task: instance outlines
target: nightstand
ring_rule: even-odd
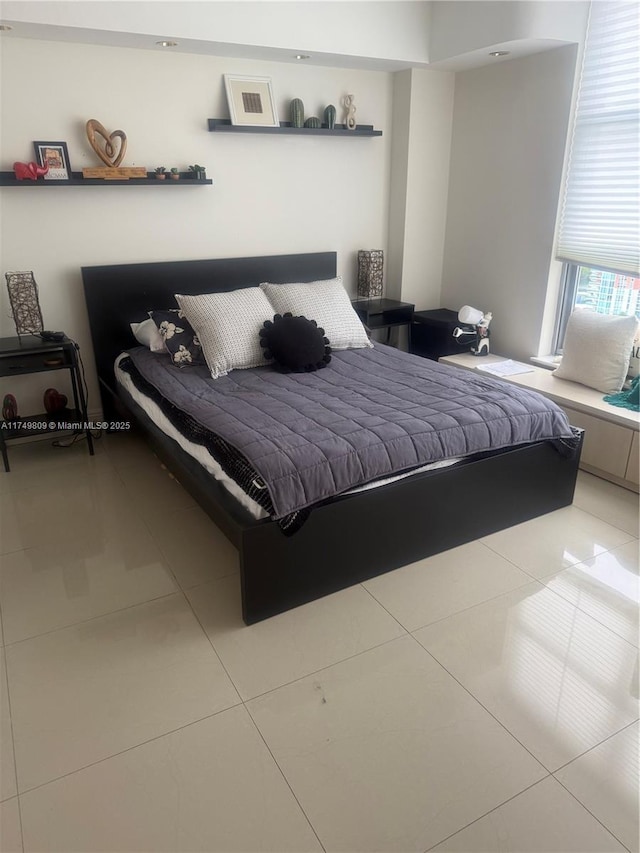
[[[414,312],[411,330],[411,353],[432,360],[437,360],[442,356],[459,354],[469,350],[470,346],[467,338],[462,346],[453,336],[453,330],[459,325],[458,312],[449,309],[441,308],[439,309]]]
[[[376,298],[357,300],[352,303],[354,309],[365,326],[372,331],[387,329],[387,342],[392,328],[406,326],[410,330],[415,306],[412,304],[385,298]]]
[[[39,336],[0,338],[0,378],[5,379],[12,376],[61,370],[69,370],[72,385],[74,408],[65,408],[53,413],[38,414],[21,417],[19,412],[15,421],[0,420],[0,448],[6,473],[10,471],[6,442],[15,439],[62,431],[82,432],[86,434],[89,453],[94,454],[93,444],[88,422],[86,403],[79,366],[76,344],[68,338],[55,342],[43,341]],[[7,382],[3,380],[1,397],[10,392]]]

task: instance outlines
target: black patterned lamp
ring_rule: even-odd
[[[38,334],[44,327],[39,301],[37,284],[32,271],[19,271],[17,272],[7,272],[5,276],[7,283],[10,302],[18,336]]]
[[[358,250],[358,282],[357,293],[359,298],[380,298],[383,293],[383,263],[384,257],[383,250]]]

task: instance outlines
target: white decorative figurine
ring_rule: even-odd
[[[353,102],[354,98],[354,94],[349,94],[343,97],[343,102],[344,106],[347,111],[347,114],[345,118],[345,127],[349,130],[356,130],[356,125],[355,116],[356,108]]]
[[[458,319],[464,326],[453,329],[453,337],[457,340],[462,339],[461,344],[469,343],[473,337],[471,352],[474,356],[484,356],[489,354],[489,328],[492,318],[492,312],[485,313],[465,304],[458,313]]]

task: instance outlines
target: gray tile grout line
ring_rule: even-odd
[[[550,777],[553,777],[553,772],[522,743],[516,735],[509,730],[503,722],[499,719],[461,682],[427,649],[411,634],[415,642],[430,655],[437,664],[468,693],[470,697],[492,717],[504,730],[515,741],[540,765],[545,772],[543,777],[498,805],[484,814],[472,821],[468,826],[500,807],[528,789]],[[459,832],[466,827],[463,827],[452,834]],[[443,839],[437,843],[442,843],[447,839]]]
[[[15,740],[13,722],[13,716],[11,706],[11,697],[9,687],[9,681],[6,660],[6,647],[3,647],[1,651],[4,659],[4,677],[7,694],[7,703],[9,711],[9,723],[11,732],[12,750],[14,770],[14,776],[20,829],[22,850],[24,851],[24,838],[22,822],[21,804],[19,795],[18,776],[18,766],[16,758]]]
[[[639,539],[640,537],[635,534],[629,533],[629,531],[616,525],[611,521],[600,516],[590,510],[586,509],[578,504],[575,503],[575,498],[571,505],[583,512],[584,512],[599,520],[632,537],[632,539]],[[630,490],[625,490],[634,495],[635,493],[630,492]],[[620,486],[618,488],[623,489],[625,488]]]
[[[244,705],[244,700],[220,656],[212,642],[208,634],[185,592],[181,590],[182,596],[188,608],[192,614],[196,622],[203,634],[205,639],[210,646],[221,667],[237,695],[240,703]]]
[[[165,732],[122,750],[78,768],[23,791],[18,790],[17,781],[17,765],[14,757],[14,763],[16,775],[16,784],[18,804],[20,810],[20,797],[40,788],[45,787],[67,777],[88,769],[116,757],[163,738],[235,708],[243,707],[263,742],[296,802],[323,850],[326,849],[320,840],[315,829],[306,813],[302,807],[290,784],[270,749],[245,703],[240,695],[236,686],[219,656],[208,635],[201,623],[190,602],[182,590],[179,590],[210,645],[223,670],[227,676],[236,693],[239,701],[230,706],[166,732]]]
[[[508,803],[519,796],[537,785],[550,778],[562,785],[563,789],[565,787],[559,779],[554,775],[559,771],[555,771],[548,771],[546,775],[509,798],[472,821],[449,835],[445,838],[439,840],[436,844],[429,848],[424,853],[428,853],[436,847],[462,831]],[[567,791],[576,801],[583,808],[597,820],[610,835],[623,846],[626,851],[628,849],[607,826],[600,821],[576,796],[566,789]],[[593,749],[597,748],[601,744],[599,743],[577,756],[568,763],[569,764],[576,760],[580,757]],[[548,769],[543,765],[541,761],[533,756],[536,761],[546,770]],[[512,733],[507,731],[519,743],[521,742]],[[606,740],[620,733],[617,732],[605,739]],[[499,720],[496,721],[503,725]],[[522,743],[523,748],[527,749]],[[629,726],[625,726],[626,729]],[[633,725],[634,723],[628,724]],[[566,764],[562,766],[567,766]]]
[[[522,584],[478,602],[469,605],[452,613],[411,629],[403,625],[375,596],[371,591],[367,589],[369,593],[380,606],[401,625],[407,633],[411,634],[428,627],[435,625],[480,606],[490,603],[501,597],[522,589],[530,584],[535,580],[530,578]]]
[[[505,801],[451,834],[445,838],[441,839],[424,852],[427,853],[451,838],[519,796],[537,785],[550,778],[557,782],[590,814],[594,817],[613,838],[621,844],[623,848],[631,853],[627,847],[620,840],[613,832],[613,831],[598,819],[577,796],[570,791],[555,775],[569,765],[627,729],[637,724],[640,720],[635,720],[609,736],[599,743],[567,762],[555,771],[551,771],[544,777],[511,797]]]
[[[309,673],[276,686],[254,696],[250,697],[243,701],[247,703],[263,698],[279,690],[297,683],[305,679],[319,674],[330,668],[347,662],[374,650],[406,638],[411,635],[406,631],[402,636],[389,638],[372,646],[325,665]]]
[[[35,791],[58,782],[64,779],[137,749],[153,742],[177,733],[185,729],[210,719],[233,709],[241,707],[242,701],[236,703],[178,727],[151,737],[139,743],[132,745],[107,756],[98,759],[80,767],[64,773],[59,776],[47,780],[24,790],[19,790],[17,794],[18,798],[25,796]]]
[[[39,639],[59,632],[68,630],[88,624],[99,619],[106,619],[119,613],[124,613],[135,608],[144,606],[181,593],[181,589],[178,585],[178,588],[170,592],[160,595],[101,614],[100,614],[65,625],[50,629],[38,634],[16,640],[9,643],[5,644],[5,648],[13,648],[24,643],[35,641]]]
[[[2,617],[2,598],[0,595],[0,638],[2,642],[2,648],[4,649],[6,646],[4,634],[4,620]]]
[[[632,727],[640,722],[640,716],[634,720],[624,725],[623,727],[609,735],[597,744],[585,750],[581,753],[568,761],[552,772],[553,776],[561,771],[579,759],[583,757],[592,751],[623,732],[627,729]]]
[[[557,591],[549,587],[544,581],[552,576],[577,567],[586,564],[588,560],[581,561],[578,563],[572,564],[553,571],[541,578],[535,577],[524,569],[520,567],[512,560],[502,555],[490,546],[485,543],[481,543],[491,550],[495,554],[510,562],[514,567],[519,569],[530,577],[531,581],[535,581],[554,595],[578,610],[584,615],[596,622],[612,634],[622,640],[636,650],[639,648],[637,646],[607,625],[595,616],[582,609],[579,604],[575,604],[567,598],[563,596]],[[589,560],[595,559],[603,554],[610,553],[620,547],[624,547],[634,541],[639,542],[640,540],[633,539],[628,542],[616,546],[606,551],[601,552],[593,558],[589,558]],[[437,624],[433,622],[420,627],[428,627],[432,624]],[[520,589],[527,584],[522,585],[513,589]],[[444,617],[436,621],[442,621],[448,617]],[[479,605],[470,605],[473,607]],[[489,601],[494,599],[486,599]],[[464,608],[467,610],[472,608]],[[460,613],[465,611],[457,611]],[[420,630],[419,628],[413,630]]]
[[[628,645],[637,652],[638,647],[593,615],[563,596],[555,590],[549,588],[542,580],[529,575],[529,580],[521,585],[496,595],[488,599],[476,603],[443,617],[410,630],[410,634],[435,625],[473,609],[487,604],[511,593],[520,590],[529,585],[535,583],[541,588],[537,591],[546,590],[569,606],[577,610],[589,620],[593,621],[615,637]],[[575,567],[571,566],[558,571],[562,571]],[[516,564],[509,560],[514,567],[519,568]],[[497,556],[503,556],[494,551]]]
[[[470,821],[464,826],[454,831],[444,838],[440,839],[434,844],[425,850],[424,853],[428,853],[437,847],[489,815],[523,794],[550,778],[554,778],[550,772],[548,775],[532,783],[520,791],[516,793],[501,803],[490,809],[478,817]]]
[[[551,778],[565,789],[579,805],[599,823],[607,833],[611,835],[627,852],[632,853],[614,834],[611,830],[607,827],[582,803],[550,772],[546,777],[535,782],[531,785],[509,798],[499,805],[491,809],[484,814],[439,841],[427,849],[424,853],[429,853],[434,849],[478,822],[528,791]]]
[[[251,721],[264,745],[281,775],[285,783],[290,791],[300,810],[304,816],[322,849],[326,853],[326,847],[322,842],[310,818],[307,814],[287,777],[272,751],[263,734],[260,730],[249,708],[243,703],[245,709]]]
[[[559,779],[555,775],[579,759],[598,748],[605,743],[633,726],[637,725],[640,720],[636,719],[610,735],[594,746],[586,750],[560,767],[551,774],[556,781],[581,805],[620,843],[623,848],[631,853],[628,848],[615,834],[612,829],[608,827]]]
[[[204,634],[212,649],[239,698],[242,706],[258,734],[295,801],[322,849],[326,853],[326,849],[322,843],[309,817],[300,802],[292,787],[270,748],[247,706],[247,701],[241,695],[238,688],[235,683],[215,647],[208,633],[204,627],[185,591],[183,591],[183,595],[197,622]]]
[[[568,789],[561,780],[556,778],[555,774],[551,774],[553,779],[564,788],[563,789],[603,827],[622,847],[622,848],[630,853],[629,849],[617,836],[613,831],[613,830],[608,827],[583,803],[579,799],[579,798]]]
[[[522,588],[523,587],[517,587],[512,590],[510,590],[504,593],[500,593],[493,598],[476,604],[470,606],[462,610],[445,617],[443,617],[435,621],[419,627],[412,630],[405,628],[407,632],[418,644],[421,648],[428,652],[433,659],[453,678],[481,705],[487,712],[491,714],[494,718],[498,722],[520,743],[520,741],[502,724],[500,720],[493,715],[491,711],[490,711],[479,701],[475,695],[452,675],[441,662],[437,660],[433,654],[420,643],[414,635],[417,632],[422,630],[427,627],[438,624],[450,618],[457,616],[470,610],[488,603],[496,599]],[[581,753],[562,765],[554,771],[548,771],[550,775],[552,775],[558,772],[562,769],[597,747],[604,743],[611,738],[615,736],[626,729],[634,725],[640,721],[640,717],[626,724],[619,730],[609,735],[601,741],[585,750]],[[369,590],[366,591],[380,604],[380,606],[394,618],[393,616],[382,603],[378,601]],[[547,769],[537,757],[531,753],[535,760],[543,766],[545,770]],[[543,588],[547,588],[539,581],[534,581],[540,584]],[[578,607],[575,605],[571,605],[575,608]],[[399,622],[400,626],[404,628],[401,623]],[[631,643],[631,648],[635,648]],[[527,749],[522,743],[521,745],[526,749]],[[528,583],[522,585],[524,586],[528,585]],[[562,600],[566,602],[566,598]],[[612,634],[611,629],[608,629]],[[571,604],[570,602],[567,603]]]
[[[561,599],[566,603],[578,610],[583,616],[599,625],[602,628],[614,637],[623,642],[635,651],[638,652],[638,646],[614,630],[592,614],[585,611],[578,605],[570,601],[555,590],[551,589],[544,584],[544,588],[557,597]]]
[[[562,769],[593,750],[631,726],[635,725],[639,721],[637,719],[627,724],[617,731],[612,733],[602,740],[582,752],[555,770],[550,770],[543,764],[541,760],[534,755],[487,707],[463,684],[433,655],[411,634],[413,638],[460,686],[488,713],[503,727],[508,734],[528,752],[540,765],[548,774],[494,808],[467,824],[469,826],[499,808],[503,805],[530,788],[550,777],[562,784],[554,775]],[[434,847],[466,828],[465,826],[438,842],[427,850],[425,853],[429,853]],[[612,831],[607,827],[594,815],[592,815],[618,842],[622,844]],[[590,814],[592,814],[588,808],[576,797],[572,794],[573,798]],[[626,846],[622,845],[627,850]]]
[[[420,642],[413,634],[410,634],[415,643],[429,655],[463,690],[501,726],[507,734],[517,742],[543,769],[548,774],[552,773],[534,753],[520,741],[518,737],[510,731],[504,723],[491,711],[455,676],[424,646]]]
[[[381,603],[376,600],[373,594],[366,590],[371,596],[403,629],[406,633],[403,636],[390,639],[369,649],[364,650],[346,658],[333,664],[330,664],[320,669],[292,681],[259,695],[242,702],[244,703],[246,708],[246,702],[250,702],[274,692],[282,688],[295,683],[332,667],[365,654],[372,650],[408,637],[410,637],[418,646],[421,650],[426,652],[434,661],[439,666],[475,701],[487,713],[503,728],[505,732],[519,744],[536,762],[545,771],[545,775],[511,797],[493,808],[485,814],[489,813],[520,794],[524,791],[547,778],[553,776],[553,772],[548,770],[544,764],[525,746],[520,741],[513,733],[509,731],[503,723],[490,711],[481,703],[479,699],[472,694],[470,690],[469,690],[450,673],[443,664],[439,661],[413,636],[412,632],[408,631]],[[485,815],[481,815],[480,817],[475,819],[470,823],[474,823]],[[455,834],[465,828],[464,827],[451,834]],[[447,839],[442,839],[436,843],[439,844]],[[247,711],[253,719],[253,718],[248,707]],[[430,850],[433,848],[427,848]],[[274,756],[274,761],[276,760]]]
[[[414,642],[432,658],[436,664],[442,668],[454,681],[468,693],[470,697],[486,711],[518,744],[529,753],[534,760],[546,771],[548,775],[552,774],[540,760],[511,732],[507,728],[505,724],[501,721],[488,709],[484,706],[482,702],[443,665],[426,647],[422,645],[414,635],[414,632],[408,631],[408,636],[410,636]],[[465,608],[468,610],[486,603],[488,602],[483,602],[479,605],[473,605],[469,608]],[[451,617],[444,617],[442,621]],[[509,594],[507,593],[502,593],[501,595]],[[416,631],[423,629],[419,628]],[[452,615],[458,615],[457,613]],[[436,624],[435,622],[430,624]]]
[[[505,560],[518,569],[528,575],[531,579],[543,583],[544,578],[549,578],[550,576],[587,563],[603,555],[611,552],[619,548],[624,547],[634,541],[640,541],[633,538],[626,542],[621,543],[601,552],[593,557],[590,557],[585,560],[580,560],[579,562],[557,568],[540,578],[532,574],[531,572],[515,563],[512,559],[503,555],[490,545],[485,542],[480,542],[495,554]]]

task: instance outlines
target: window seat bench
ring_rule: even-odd
[[[525,387],[542,394],[557,403],[566,413],[571,424],[586,430],[580,468],[636,492],[639,491],[639,472],[640,468],[639,449],[640,413],[611,405],[603,400],[604,394],[577,383],[555,378],[549,369],[529,365],[531,372],[502,377],[505,381]],[[502,362],[505,358],[495,355],[476,357],[469,353],[463,353],[439,358],[441,363],[472,370],[483,364]]]

